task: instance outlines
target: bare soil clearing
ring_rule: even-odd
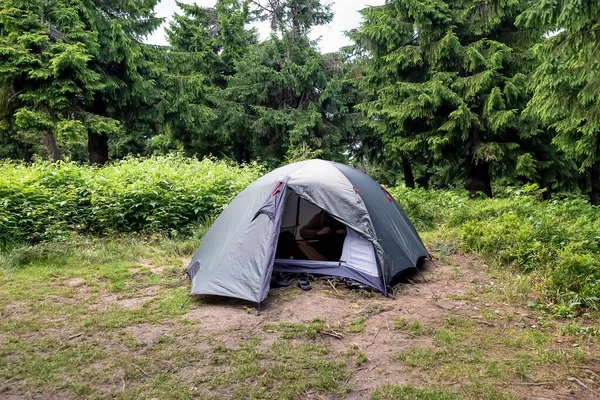
[[[254,305],[232,299],[188,298],[188,283],[180,280],[182,266],[178,260],[138,260],[115,272],[107,267],[105,272],[82,272],[80,276],[60,279],[30,299],[18,295],[15,288],[0,297],[0,397],[9,399],[32,398],[245,398],[368,399],[396,399],[394,387],[410,385],[418,390],[433,390],[442,394],[466,399],[529,398],[546,399],[591,399],[600,397],[600,344],[597,336],[578,334],[584,330],[564,329],[576,323],[586,328],[598,322],[588,319],[559,321],[526,306],[526,300],[507,298],[510,275],[496,274],[476,258],[455,254],[427,267],[409,283],[397,286],[395,300],[374,293],[350,290],[327,281],[313,282],[313,290],[304,292],[293,286],[273,290],[258,317]]]

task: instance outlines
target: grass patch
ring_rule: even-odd
[[[267,332],[279,332],[282,339],[309,338],[314,339],[325,330],[325,322],[319,319],[315,319],[308,324],[287,323],[273,324],[265,324],[262,329]]]
[[[297,288],[293,288],[285,287],[287,288],[277,289],[272,289],[269,295],[275,297],[279,298],[285,301],[289,301],[293,300],[297,297],[303,292],[301,289]]]
[[[450,314],[444,320],[433,336],[433,347],[416,347],[398,353],[397,357],[407,368],[417,370],[430,375],[435,375],[440,382],[453,381],[479,383],[478,393],[489,392],[489,387],[484,390],[485,385],[495,381],[511,382],[552,380],[556,373],[560,371],[564,374],[572,373],[572,366],[580,364],[586,357],[587,352],[566,346],[557,349],[552,335],[536,329],[511,327],[510,319],[506,325],[498,321],[499,326],[481,328],[468,318]],[[400,326],[406,330],[409,324],[401,321]]]
[[[67,389],[78,395],[86,395],[92,392],[91,385],[98,383],[97,372],[92,366],[94,362],[101,361],[107,357],[106,352],[96,343],[79,343],[75,344],[65,343],[55,338],[49,338],[23,339],[11,339],[0,346],[0,378],[6,382],[13,380],[25,382],[30,386],[40,388],[50,388],[54,390]]]
[[[139,398],[182,399],[295,399],[318,393],[323,397],[343,396],[353,389],[345,384],[362,385],[361,379],[347,379],[366,370],[384,373],[389,358],[386,353],[384,362],[376,348],[349,345],[339,353],[333,338],[320,339],[330,327],[319,318],[305,324],[283,322],[263,324],[262,330],[231,327],[215,332],[186,312],[192,307],[206,307],[188,301],[189,285],[180,278],[188,245],[177,245],[179,239],[143,237],[100,238],[78,237],[64,243],[56,243],[15,250],[12,265],[0,270],[0,378],[9,396],[32,392],[61,397],[135,399]],[[491,268],[493,285],[473,294],[479,300],[496,298],[494,306],[480,306],[481,314],[477,320],[452,313],[440,322],[426,324],[395,318],[392,329],[417,337],[419,346],[399,353],[393,362],[404,370],[407,381],[425,387],[393,386],[378,388],[373,398],[455,398],[456,393],[444,389],[444,383],[457,382],[456,390],[463,399],[506,399],[512,382],[525,383],[556,380],[558,376],[572,376],[585,379],[584,371],[599,355],[597,329],[591,315],[566,321],[557,320],[540,306],[531,307],[525,317],[506,310],[499,301],[508,293],[515,293],[532,275],[521,281],[517,275],[503,275]],[[363,311],[336,326],[336,332],[347,332],[345,340],[364,344],[369,317],[394,307],[347,298],[348,307]],[[373,346],[388,346],[385,330]],[[503,284],[501,275],[514,280]]]
[[[431,330],[422,326],[418,321],[408,321],[404,319],[394,319],[393,324],[394,322],[394,329],[403,331],[408,333],[411,335],[416,337],[430,334]]]
[[[366,326],[367,317],[363,315],[362,315],[358,317],[349,322],[348,327],[348,332],[353,333],[361,333],[365,330]]]
[[[447,391],[424,389],[415,388],[414,386],[402,386],[388,385],[378,389],[373,395],[372,400],[459,400],[462,398],[456,393]]]
[[[600,327],[596,326],[585,326],[580,324],[576,322],[569,322],[569,323],[561,327],[559,332],[563,335],[571,335],[585,337],[596,337],[600,336]]]
[[[368,358],[365,352],[359,352],[356,356],[355,360],[355,364],[358,368],[367,362],[368,362]]]
[[[423,369],[428,369],[432,367],[436,362],[439,355],[437,351],[433,349],[421,347],[416,347],[406,351],[398,353],[397,358],[402,361],[407,365],[411,367],[417,367]]]
[[[348,374],[345,362],[329,358],[329,352],[327,348],[311,344],[294,345],[289,342],[277,342],[267,349],[259,349],[259,340],[255,339],[242,344],[237,350],[220,347],[216,349],[211,359],[211,363],[225,368],[220,376],[204,376],[197,379],[194,383],[212,388],[227,386],[232,389],[233,398],[292,399],[307,391],[312,390],[340,395],[348,393],[349,389],[345,386],[344,381]]]

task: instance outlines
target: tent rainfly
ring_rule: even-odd
[[[189,266],[188,273],[192,281],[192,294],[227,296],[260,303],[267,297],[273,272],[291,272],[330,275],[349,278],[389,295],[391,283],[406,269],[417,267],[418,262],[428,254],[416,230],[399,205],[386,190],[366,174],[343,164],[321,160],[310,160],[287,165],[264,175],[241,192],[224,210],[204,237]],[[294,259],[276,259],[276,247],[281,231],[289,231],[300,240],[298,230],[319,210],[323,210],[347,227],[340,261],[314,261]]]

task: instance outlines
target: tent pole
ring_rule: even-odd
[[[297,204],[296,216],[295,229],[295,236],[297,236],[297,232],[299,224],[300,202],[301,204],[302,199],[300,196],[296,196],[298,197]]]

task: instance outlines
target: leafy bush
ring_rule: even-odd
[[[585,201],[577,198],[540,202],[535,191],[508,191],[505,198],[469,200],[464,193],[456,191],[439,191],[411,190],[403,188],[394,188],[389,190],[401,204],[417,228],[422,231],[449,227],[459,229],[462,251],[478,253],[497,265],[509,265],[525,272],[540,271],[546,278],[547,295],[553,300],[574,306],[581,305],[600,309],[600,207],[591,206]]]
[[[227,162],[208,159],[200,161],[179,156],[168,156],[143,159],[129,158],[102,168],[85,166],[70,162],[53,164],[42,162],[27,165],[9,162],[0,163],[0,248],[23,242],[36,243],[63,238],[73,233],[87,233],[102,234],[139,232],[146,233],[181,230],[196,221],[221,210],[229,201],[263,172],[259,165],[238,166]]]

